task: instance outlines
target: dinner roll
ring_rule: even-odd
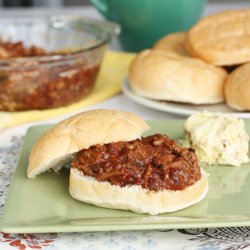
[[[244,10],[232,10],[219,13],[206,17],[202,19],[188,31],[186,39],[187,49],[192,55],[200,58],[209,63],[216,65],[234,65],[250,61],[250,9],[246,9]]]
[[[234,109],[242,111],[245,110],[250,110],[250,63],[247,63],[247,64],[240,66],[229,75],[227,80],[225,84],[225,93],[226,103],[231,107]]]
[[[191,56],[191,54],[189,53],[185,47],[185,39],[186,33],[184,32],[177,32],[168,35],[162,38],[158,41],[156,43],[153,47],[153,49],[158,49],[174,53],[175,54],[182,56]]]
[[[226,71],[222,69],[206,63],[198,59],[180,56],[172,53],[160,50],[146,50],[139,53],[131,63],[129,71],[129,82],[132,89],[136,94],[153,99],[198,104],[202,104],[219,103],[224,101],[224,82],[227,75]]]

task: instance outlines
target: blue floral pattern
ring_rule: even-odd
[[[143,245],[144,249],[155,249],[157,246],[157,242],[151,239],[147,239],[146,241],[142,242],[142,247]]]

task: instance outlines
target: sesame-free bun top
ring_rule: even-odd
[[[157,41],[153,47],[153,49],[157,49],[166,51],[171,52],[178,55],[183,56],[191,56],[191,55],[187,50],[185,47],[185,41],[186,33],[184,32],[177,32],[175,33],[169,34]]]
[[[29,159],[29,162],[27,170],[27,174],[29,178],[35,178],[37,175],[50,169],[58,170],[76,153],[82,149],[86,149],[94,145],[122,141],[130,141],[141,137],[141,135],[144,131],[149,129],[148,124],[138,116],[129,112],[109,110],[93,110],[84,112],[78,114],[64,120],[42,135],[32,149]]]
[[[144,50],[137,55],[130,65],[129,74],[129,82],[132,89],[136,94],[153,99],[188,103],[201,104],[219,103],[224,101],[224,82],[227,75],[226,71],[223,69],[206,63],[198,59],[181,56],[162,50]]]
[[[229,75],[227,80],[225,84],[225,93],[226,103],[232,108],[241,111],[245,111],[243,110],[249,111],[250,109],[250,62],[239,67],[231,73]]]
[[[206,17],[202,19],[189,30],[187,34],[186,41],[187,48],[192,55],[200,58],[209,63],[216,65],[234,65],[250,61],[250,9],[246,9],[242,10],[231,10],[218,13]]]

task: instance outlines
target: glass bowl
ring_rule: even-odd
[[[90,92],[94,85],[103,57],[104,53],[113,34],[118,34],[120,30],[118,25],[110,22],[99,21],[87,18],[76,16],[54,16],[50,17],[43,16],[39,17],[0,17],[0,111],[8,111],[39,110],[53,108],[68,105],[85,97]]]

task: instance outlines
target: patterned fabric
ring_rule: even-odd
[[[203,250],[219,250],[224,249],[228,250],[245,249],[250,249],[250,227],[241,227],[239,228],[227,228],[195,229],[165,230],[141,231],[102,232],[78,233],[69,233],[59,234],[55,233],[39,234],[9,234],[0,232],[0,249],[9,250],[17,249],[22,250],[35,249],[58,250],[68,249],[79,250],[97,250],[110,249],[133,250],[150,249],[175,250],[190,250],[194,249]],[[0,216],[2,216],[3,208],[14,169],[23,140],[23,136],[17,134],[4,138],[4,144],[0,146]]]

